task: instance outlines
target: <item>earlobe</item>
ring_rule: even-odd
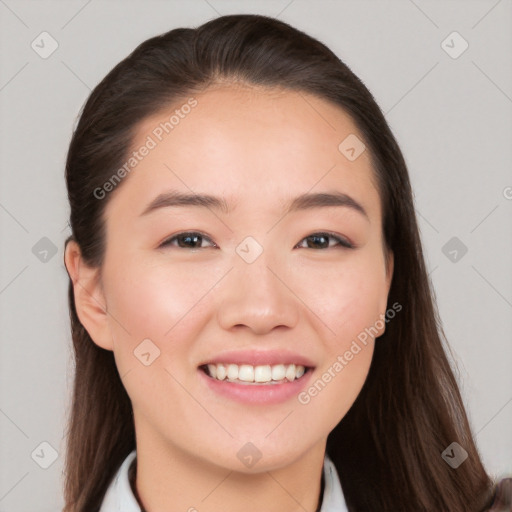
[[[66,268],[73,284],[76,311],[80,321],[96,345],[107,350],[113,350],[112,337],[108,321],[105,297],[101,285],[99,268],[89,267],[82,260],[80,248],[74,240],[70,240],[66,245],[64,258]]]

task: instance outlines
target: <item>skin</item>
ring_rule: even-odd
[[[241,404],[210,391],[198,377],[198,364],[231,349],[291,349],[313,360],[315,367],[311,382],[317,381],[350,346],[357,336],[385,313],[393,268],[392,254],[387,259],[383,249],[380,200],[367,150],[351,162],[337,148],[347,135],[359,133],[350,117],[337,106],[303,93],[224,85],[195,96],[199,104],[146,156],[105,201],[106,249],[102,270],[85,266],[76,243],[67,244],[65,263],[73,281],[79,318],[97,345],[113,352],[121,378],[133,405],[137,442],[137,491],[147,511],[187,510],[236,512],[276,511],[317,510],[327,436],[353,404],[367,376],[375,343],[373,339],[305,406],[296,397],[277,405]],[[140,213],[160,193],[169,189],[222,196],[233,209],[230,213],[195,206],[163,208],[142,217]],[[302,193],[337,191],[346,193],[363,205],[368,218],[348,207],[322,207],[283,215],[283,204]],[[141,122],[132,147],[139,148],[160,122],[169,118],[176,106]],[[159,244],[174,234],[197,230],[209,238],[183,248],[176,242],[159,249]],[[250,265],[234,250],[249,235],[263,247],[263,253]],[[134,356],[134,350],[147,337],[160,349],[160,356],[147,367]],[[331,231],[358,245],[354,250],[341,247],[328,237],[329,249],[310,241],[310,234]],[[243,466],[236,454],[250,440],[263,455],[251,469]]]

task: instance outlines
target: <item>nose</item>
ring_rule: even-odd
[[[294,328],[299,319],[300,300],[293,294],[293,285],[290,281],[290,275],[282,270],[282,266],[267,260],[265,250],[257,260],[249,264],[241,259],[235,262],[235,268],[226,276],[217,311],[217,318],[220,326],[226,330],[242,329],[244,327],[256,334],[266,334],[278,327]]]

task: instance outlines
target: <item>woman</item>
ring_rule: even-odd
[[[510,480],[497,486],[484,471],[446,354],[424,262],[406,166],[399,147],[373,97],[360,80],[322,43],[278,20],[251,14],[216,18],[196,29],[177,29],[144,42],[106,76],[88,98],[71,142],[66,167],[72,234],[66,242],[65,263],[70,277],[69,296],[76,369],[66,460],[66,511],[250,510],[385,511],[459,511],[510,510]]]

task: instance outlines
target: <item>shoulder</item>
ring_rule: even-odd
[[[512,477],[508,477],[500,480],[496,483],[494,488],[492,505],[486,512],[512,512]]]

